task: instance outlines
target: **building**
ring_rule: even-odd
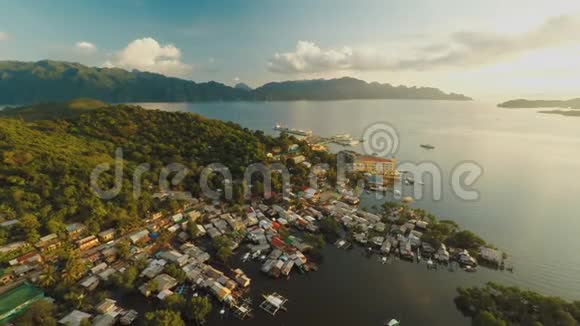
[[[397,170],[397,160],[394,158],[384,158],[376,156],[368,155],[362,155],[354,152],[348,151],[341,152],[346,158],[346,162],[352,164],[350,171],[353,172],[369,173],[386,176],[387,177],[397,177],[399,174]]]
[[[87,320],[91,318],[91,315],[87,313],[77,310],[73,310],[73,311],[57,322],[60,324],[68,326],[79,326],[83,320],[87,319]]]
[[[111,228],[111,229],[106,230],[99,233],[98,236],[101,242],[105,243],[110,241],[114,239],[115,237],[115,229]]]
[[[75,239],[81,236],[81,235],[86,229],[86,228],[83,224],[79,223],[74,223],[66,226],[66,231],[68,235],[71,239]]]
[[[137,244],[143,242],[145,242],[149,240],[149,232],[146,230],[141,230],[130,235],[129,238],[132,244]]]
[[[159,274],[151,281],[156,283],[157,289],[156,287],[157,292],[161,292],[165,290],[169,290],[175,287],[178,283],[176,279],[167,274]]]
[[[29,284],[25,283],[8,291],[0,296],[0,323],[3,324],[11,318],[25,310],[32,303],[44,297],[44,293],[39,289]]]
[[[87,250],[95,247],[99,245],[99,241],[97,237],[93,235],[86,237],[77,241],[76,243],[78,247],[81,251]]]
[[[0,254],[7,254],[15,252],[19,250],[22,250],[28,246],[28,243],[27,243],[23,241],[18,241],[20,242],[14,242],[0,247]]]
[[[62,243],[58,237],[57,234],[53,233],[51,234],[50,234],[40,238],[39,240],[35,245],[36,248],[42,252],[48,252],[54,250],[58,248],[62,245]]]

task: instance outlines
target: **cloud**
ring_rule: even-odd
[[[279,73],[316,73],[348,70],[352,71],[377,70],[426,70],[441,67],[465,67],[486,65],[513,58],[524,53],[562,45],[580,40],[576,31],[580,30],[580,16],[568,15],[548,19],[537,28],[524,33],[514,35],[480,32],[457,32],[448,36],[446,40],[440,42],[417,45],[410,47],[398,47],[394,46],[388,51],[376,48],[358,48],[346,46],[338,49],[323,49],[313,42],[305,41],[299,41],[294,51],[275,54],[268,63],[268,70]]]
[[[5,32],[0,31],[0,41],[4,41],[9,39],[9,34]]]
[[[75,48],[79,51],[83,53],[90,54],[95,53],[97,50],[97,48],[95,44],[88,42],[84,41],[80,41],[75,44]]]
[[[114,54],[111,59],[103,64],[108,67],[117,67],[131,70],[134,69],[151,72],[155,72],[170,76],[181,77],[187,77],[193,70],[192,66],[181,61],[181,51],[172,44],[168,44],[162,45],[153,38],[147,37],[148,38],[137,39],[131,42],[123,49]]]

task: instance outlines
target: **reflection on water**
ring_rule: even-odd
[[[442,169],[444,178],[443,199],[439,201],[430,200],[428,189],[423,199],[413,204],[442,217],[450,218],[471,229],[510,254],[515,266],[515,274],[481,271],[476,276],[452,275],[440,276],[410,267],[389,267],[387,271],[379,271],[370,263],[354,270],[340,271],[340,257],[333,257],[321,270],[332,269],[340,279],[310,285],[323,287],[320,291],[327,294],[328,304],[338,306],[328,317],[348,321],[346,304],[354,306],[352,321],[365,320],[365,306],[385,309],[385,318],[398,312],[391,309],[403,307],[395,302],[415,303],[412,319],[419,313],[428,322],[427,312],[435,315],[434,309],[446,309],[456,286],[462,282],[495,280],[519,285],[552,295],[558,295],[571,299],[580,299],[580,236],[580,221],[577,214],[580,185],[574,180],[580,180],[580,119],[535,113],[531,110],[507,110],[476,102],[411,101],[368,100],[331,102],[250,102],[191,104],[145,104],[149,108],[195,112],[211,118],[235,122],[252,129],[260,129],[273,134],[272,126],[279,121],[290,127],[313,130],[317,134],[325,136],[346,132],[357,138],[369,124],[384,121],[396,127],[400,135],[399,159],[415,162],[433,161]],[[464,202],[455,197],[449,188],[449,173],[457,164],[466,160],[475,161],[483,167],[484,173],[475,186],[482,196],[477,202]],[[301,302],[304,298],[293,302],[297,310],[312,309],[312,301]],[[436,145],[436,150],[423,150],[419,145],[425,143]],[[364,304],[354,305],[352,298],[362,299]],[[432,181],[426,178],[424,188],[430,189]],[[307,291],[302,295],[320,296]],[[374,282],[376,286],[371,287],[364,282]],[[368,198],[367,205],[376,204]]]

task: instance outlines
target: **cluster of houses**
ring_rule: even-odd
[[[107,298],[96,305],[91,313],[79,310],[73,310],[58,321],[60,324],[68,326],[80,326],[84,320],[88,320],[93,326],[111,326],[116,324],[125,325],[129,325],[133,323],[139,315],[135,310],[130,310],[124,309],[118,306],[116,301],[109,298]]]

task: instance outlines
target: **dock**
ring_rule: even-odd
[[[349,134],[339,134],[332,136],[328,137],[324,137],[316,135],[310,130],[306,130],[293,128],[289,128],[278,122],[273,128],[274,130],[291,134],[305,137],[307,142],[311,147],[316,148],[324,148],[328,144],[334,144],[344,146],[355,146],[359,144],[365,140],[359,139],[355,139]]]

